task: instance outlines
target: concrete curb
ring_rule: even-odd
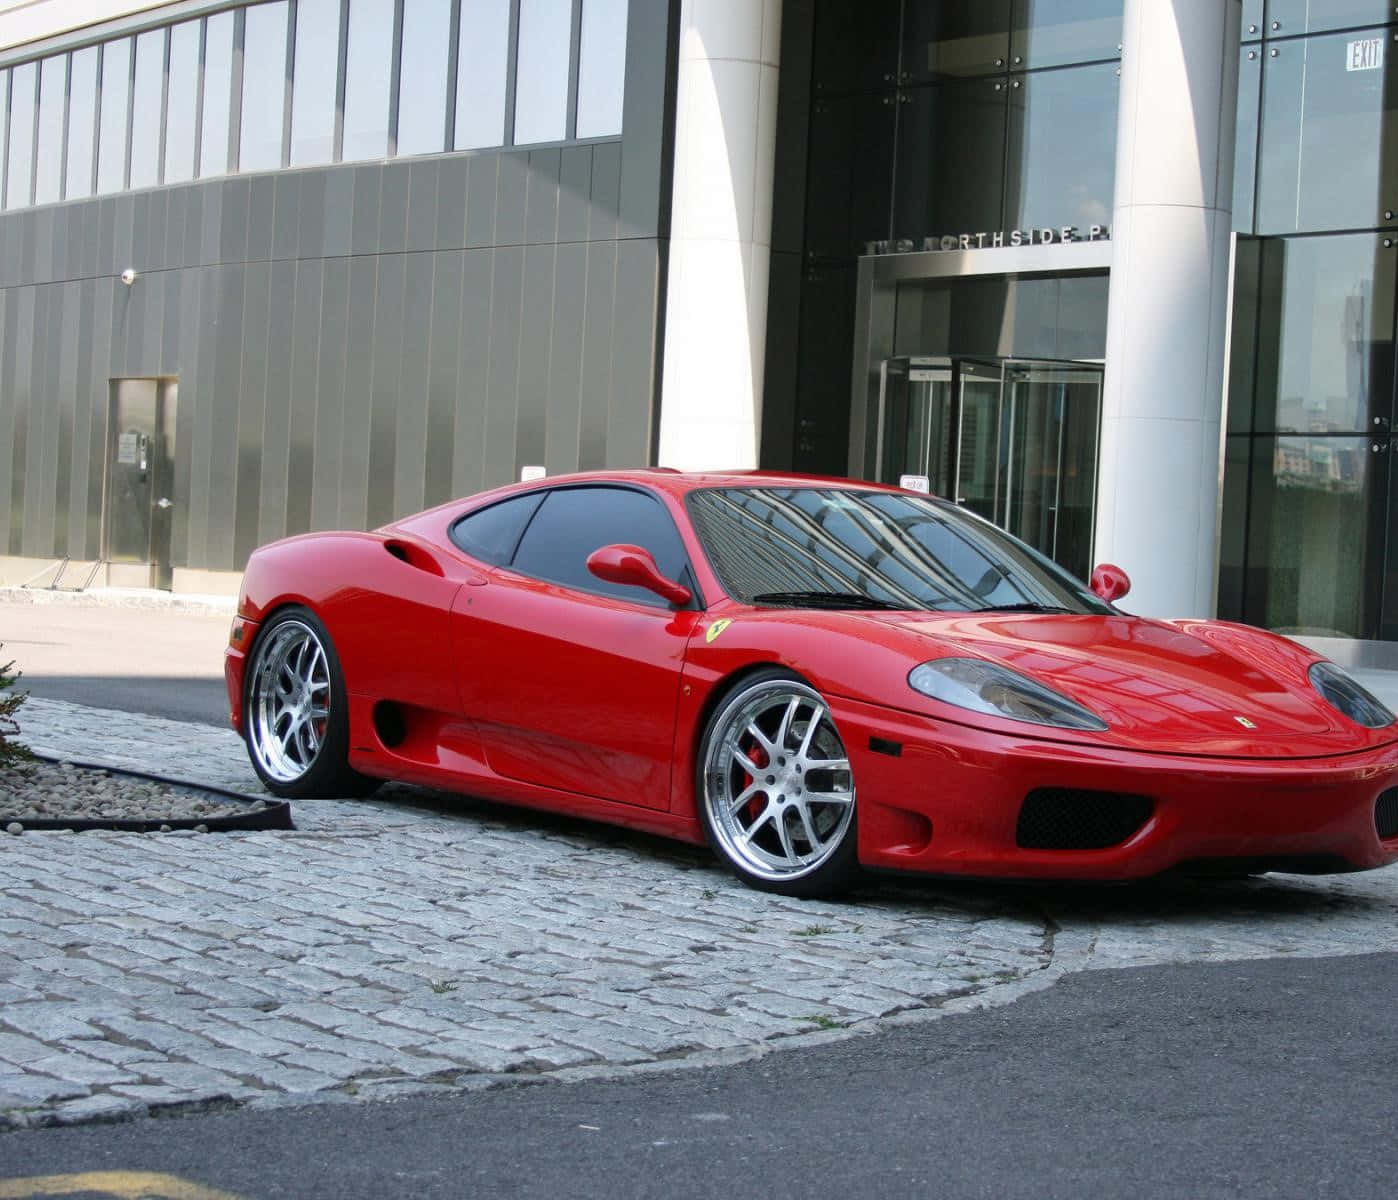
[[[81,592],[34,587],[0,586],[0,604],[52,605],[79,608],[124,608],[198,613],[231,617],[236,611],[237,599],[231,596],[191,594],[176,594],[149,589],[96,588]]]

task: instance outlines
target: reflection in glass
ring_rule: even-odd
[[[287,29],[287,6],[284,0],[280,3],[260,5],[245,10],[242,102],[238,166],[241,171],[271,169],[281,166],[284,114]]]
[[[152,186],[159,182],[160,156],[163,117],[162,102],[166,30],[160,29],[137,35],[136,45],[129,186],[133,188]]]
[[[350,0],[344,110],[343,161],[383,158],[388,153],[389,99],[392,61],[394,8],[393,0]]]
[[[998,605],[1047,605],[1079,614],[1111,611],[1085,587],[1047,559],[988,524],[973,519],[949,503],[904,494],[814,487],[780,488],[719,488],[692,492],[687,502],[702,544],[726,591],[739,601],[833,607],[878,607],[940,611],[972,611]],[[869,604],[840,605],[838,596],[865,597]],[[836,593],[835,603],[818,604],[821,594]]]
[[[97,193],[105,194],[124,188],[127,156],[127,118],[128,114],[131,60],[131,38],[123,38],[105,43],[102,53]]]
[[[581,24],[576,136],[580,138],[609,136],[621,133],[625,69],[628,0],[584,0]]]
[[[35,177],[35,204],[51,203],[60,199],[63,156],[63,131],[67,68],[67,56],[62,55],[43,59],[40,65],[40,95]]]
[[[1280,29],[1273,33],[1270,28],[1266,31],[1273,36],[1286,37],[1304,33],[1379,24],[1393,19],[1393,7],[1389,0],[1267,0],[1267,20],[1280,23]],[[1245,12],[1245,22],[1249,15]]]
[[[200,33],[200,21],[194,20],[175,25],[171,28],[167,96],[166,138],[163,180],[167,183],[180,182],[193,178],[195,166],[195,125],[197,110],[198,68]]]
[[[510,0],[462,0],[459,40],[454,145],[457,150],[497,146],[504,143],[505,98],[510,10]]]
[[[93,158],[96,124],[96,94],[98,47],[91,46],[72,52],[70,65],[68,142],[65,178],[65,198],[89,197],[93,190]]]
[[[1368,438],[1283,437],[1254,439],[1245,619],[1278,631],[1352,637],[1365,636],[1364,603],[1368,565],[1367,531],[1372,485]]]
[[[1010,0],[947,0],[936,4],[906,4],[904,10],[903,47],[901,70],[903,80],[925,80],[940,77],[980,74],[1005,69],[1009,52]]]
[[[333,161],[339,49],[340,0],[299,0],[295,35],[290,162],[294,166],[327,163]]]
[[[523,144],[560,140],[567,136],[567,123],[572,6],[570,0],[519,0],[518,62],[515,95],[514,143]]]
[[[1395,255],[1373,234],[1316,238],[1276,239],[1263,243],[1261,279],[1257,304],[1257,373],[1255,417],[1256,431],[1364,432],[1374,416],[1392,416]]]
[[[404,6],[397,141],[397,153],[401,155],[443,152],[445,140],[445,121],[451,0],[418,0]]]
[[[1221,619],[1245,621],[1245,550],[1247,530],[1247,498],[1248,476],[1252,439],[1244,436],[1230,436],[1226,438],[1219,551],[1218,614]]]
[[[1254,214],[1257,174],[1258,136],[1260,117],[1262,71],[1262,49],[1256,46],[1242,46],[1239,52],[1238,116],[1235,149],[1233,208],[1233,230],[1240,233],[1252,233],[1255,227]]]
[[[208,17],[206,23],[203,102],[199,171],[200,177],[224,174],[229,168],[232,59],[234,24],[234,13],[227,12]]]
[[[1115,150],[1119,82],[1114,65],[1104,64],[1035,74],[1013,80],[1009,89],[1010,105],[1008,164],[1006,183],[1005,225],[1016,229],[1074,226],[1085,236],[1092,225],[1109,226],[1114,198]]]
[[[34,145],[33,135],[36,106],[37,64],[30,62],[14,68],[12,72],[9,118],[8,164],[4,200],[6,209],[31,204],[33,175]]]
[[[1095,511],[1095,491],[1102,376],[1100,369],[1037,365],[1005,365],[1004,402],[1007,406],[1008,458],[1004,468],[1004,518],[1000,523],[1009,531],[1064,567],[1077,578],[1087,578],[1092,568],[1091,556]]]
[[[865,241],[889,238],[889,184],[893,169],[895,107],[876,94],[858,94],[850,96],[820,96],[812,106],[806,197],[805,249],[814,255],[843,258],[862,252]]]
[[[1398,179],[1398,72],[1389,53],[1378,68],[1354,69],[1354,36],[1338,35],[1274,44],[1266,53],[1257,191],[1257,232],[1270,233],[1362,227],[1378,225],[1382,209],[1393,206]],[[1386,46],[1386,34],[1374,32],[1380,52]]]
[[[939,354],[994,358],[1008,357],[1065,360],[1096,360],[1105,357],[1106,318],[1109,287],[1106,272],[1060,277],[995,275],[909,282],[898,285],[894,349],[899,354]]]
[[[1118,58],[1122,38],[1123,0],[1015,0],[1010,52],[1012,65],[1029,69]]]
[[[977,79],[909,89],[899,112],[894,237],[915,239],[978,230],[1001,230],[1007,87],[999,81]]]
[[[1230,433],[1251,432],[1253,425],[1257,337],[1259,324],[1262,248],[1265,243],[1255,238],[1240,235],[1236,242],[1232,300],[1231,341],[1227,398],[1227,428]]]

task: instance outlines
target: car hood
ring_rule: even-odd
[[[1370,731],[1349,720],[1320,698],[1308,681],[1307,670],[1318,656],[1282,637],[1249,627],[1214,621],[1158,621],[1124,615],[879,613],[867,617],[924,643],[927,658],[961,655],[993,661],[1047,684],[1097,713],[1110,726],[1107,733],[1079,734],[1045,729],[1045,735],[1154,752],[1213,756],[1306,757],[1360,750],[1398,739],[1398,725]],[[1027,726],[967,713],[966,723],[1025,731]],[[962,711],[939,706],[947,715]]]

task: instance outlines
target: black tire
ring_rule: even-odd
[[[277,796],[292,799],[366,796],[378,788],[380,781],[360,774],[348,766],[348,704],[343,672],[330,635],[317,616],[304,606],[293,606],[278,611],[258,633],[245,673],[243,695],[243,733],[252,765],[267,789]]]
[[[846,750],[825,701],[808,683],[789,671],[770,667],[741,678],[717,704],[705,728],[698,757],[696,784],[698,805],[711,847],[739,878],[754,888],[801,898],[829,897],[846,891],[858,880],[856,793]]]

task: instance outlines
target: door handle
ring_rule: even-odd
[[[173,506],[173,502],[168,497],[161,497],[156,502],[156,507],[157,507],[163,510],[171,508]]]

